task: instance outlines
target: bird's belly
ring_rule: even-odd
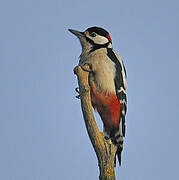
[[[113,94],[111,93],[115,93],[115,90],[114,77],[112,73],[107,73],[104,71],[98,71],[100,72],[96,72],[91,76],[90,77],[90,83],[93,83],[96,88],[96,91],[101,92],[107,92]]]
[[[90,92],[91,96],[91,100],[93,107],[99,114],[100,115],[105,127],[108,131],[113,130],[118,128],[120,116],[120,103],[118,100],[115,92],[111,93],[112,92],[104,91],[98,92],[97,87],[96,89],[95,83],[91,83],[90,88],[91,86]]]

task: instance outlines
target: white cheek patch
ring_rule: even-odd
[[[109,40],[105,37],[103,36],[97,35],[94,37],[88,36],[88,38],[89,38],[96,44],[104,44],[108,43]]]

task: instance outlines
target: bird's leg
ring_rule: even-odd
[[[104,138],[105,140],[109,140],[110,138],[109,134],[107,130],[107,128],[106,130],[104,126],[103,125]]]
[[[88,72],[92,72],[92,68],[90,64],[85,63],[85,64],[80,67],[83,69],[83,70]],[[77,88],[79,87],[75,88],[75,91],[79,94],[75,97],[79,99],[80,99],[81,94],[79,88]]]

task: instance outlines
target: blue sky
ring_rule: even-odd
[[[179,98],[178,94],[179,90],[179,59],[178,55],[179,49],[179,13],[178,9],[179,5],[177,0],[167,0],[103,1],[92,1],[46,0],[15,0],[1,0],[0,5],[0,83],[0,94],[1,98],[0,105],[0,180],[55,180],[64,179],[68,180],[81,179],[89,180],[98,178],[98,169],[96,156],[87,135],[80,107],[80,101],[75,98],[76,94],[74,90],[78,83],[72,69],[78,64],[78,60],[81,50],[80,44],[74,36],[67,31],[68,27],[82,31],[91,26],[97,25],[105,28],[110,32],[113,42],[113,48],[123,57],[128,76],[128,100],[127,129],[121,167],[116,168],[117,179],[126,180],[161,180],[178,180],[178,169],[179,135],[178,131],[179,121]],[[101,128],[100,120],[96,113],[97,122]]]

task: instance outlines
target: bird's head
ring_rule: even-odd
[[[109,34],[105,29],[98,27],[91,27],[89,28],[83,32],[78,31],[70,29],[68,30],[72,33],[79,38],[82,48],[83,51],[93,51],[100,48],[112,48],[112,42],[111,38]]]

